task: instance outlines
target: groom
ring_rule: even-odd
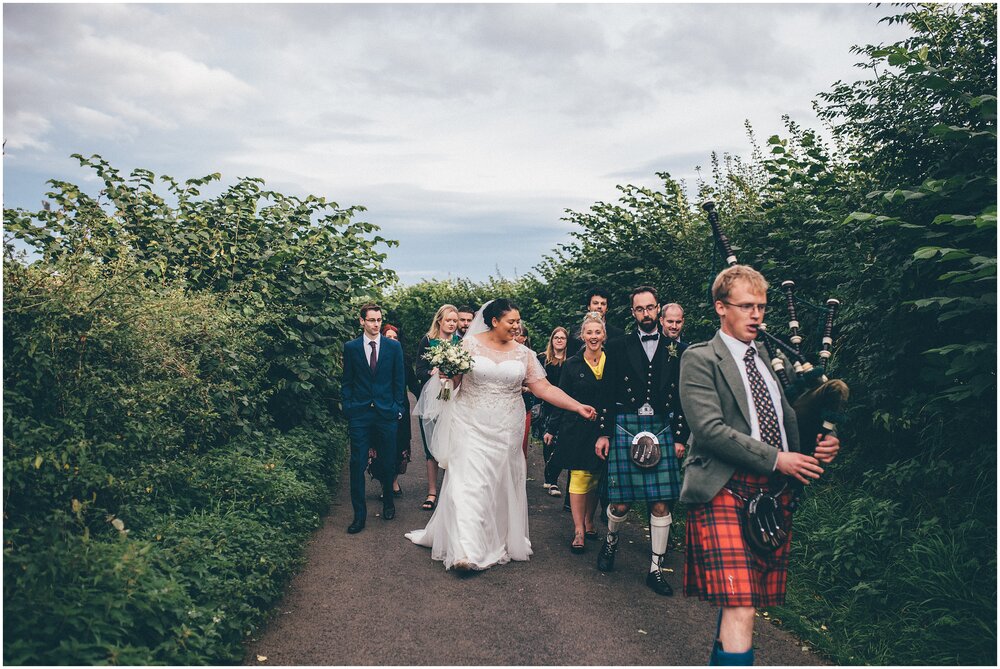
[[[377,452],[377,460],[384,468],[376,473],[383,487],[383,519],[392,520],[395,515],[392,488],[397,458],[396,434],[398,422],[403,415],[405,385],[404,366],[402,348],[398,342],[380,335],[382,311],[379,305],[368,303],[360,309],[360,323],[364,330],[362,336],[345,343],[343,357],[342,396],[343,411],[348,420],[350,443],[350,473],[351,495],[354,518],[347,531],[354,534],[364,530],[367,514],[365,499],[365,472],[370,449]]]
[[[676,387],[679,367],[679,354],[676,347],[670,348],[656,327],[660,309],[656,290],[649,286],[639,286],[631,292],[631,307],[638,331],[613,339],[606,347],[604,410],[615,417],[614,423],[604,423],[594,449],[599,457],[607,460],[608,532],[597,561],[597,568],[604,572],[612,572],[619,544],[618,533],[632,504],[641,501],[647,503],[650,513],[651,560],[645,583],[655,594],[670,596],[673,592],[662,570],[672,519],[671,511],[680,491],[679,461],[689,434],[682,415]],[[660,446],[660,460],[636,462],[632,455],[633,447],[654,443]]]

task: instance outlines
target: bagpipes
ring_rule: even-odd
[[[800,452],[810,456],[814,453],[818,434],[827,434],[833,431],[837,422],[843,419],[843,411],[849,396],[849,388],[843,380],[827,378],[827,368],[833,347],[833,325],[840,303],[836,298],[826,300],[821,341],[817,365],[811,364],[802,353],[803,331],[798,318],[794,281],[788,280],[781,283],[789,318],[788,324],[789,336],[788,342],[769,332],[764,322],[758,328],[758,337],[767,352],[772,368],[796,414],[799,431]],[[720,227],[714,202],[708,201],[701,206],[707,213],[716,244],[729,267],[738,263],[728,239]],[[794,479],[793,510],[801,490],[801,484]],[[789,375],[780,353],[789,360],[795,373],[794,379]]]

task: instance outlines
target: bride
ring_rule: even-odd
[[[431,548],[431,558],[444,562],[445,569],[481,570],[513,560],[527,560],[532,553],[529,537],[526,491],[526,463],[521,448],[524,426],[524,405],[521,394],[522,383],[537,397],[553,405],[592,420],[597,416],[594,407],[584,406],[547,381],[544,370],[531,350],[513,340],[520,327],[519,309],[507,299],[495,299],[480,309],[461,344],[473,357],[473,371],[453,379],[459,390],[449,402],[436,402],[434,392],[424,392],[414,414],[438,418],[429,448],[445,471],[437,508],[424,529],[405,534],[413,543]]]

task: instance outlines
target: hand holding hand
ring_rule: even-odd
[[[602,460],[606,459],[609,451],[610,443],[609,437],[602,436],[598,438],[595,444],[595,452]]]
[[[776,469],[786,475],[792,476],[804,484],[809,484],[813,478],[817,480],[824,470],[819,466],[818,461],[814,458],[800,453],[780,451],[778,455]]]
[[[819,434],[817,437],[817,443],[814,456],[818,461],[825,463],[831,463],[835,458],[839,451],[840,445],[839,439],[835,435],[829,434],[825,435]]]

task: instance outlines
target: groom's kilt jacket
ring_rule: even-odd
[[[680,356],[682,349],[668,347],[666,336],[660,335],[655,353],[651,361],[647,357],[638,336],[633,332],[609,341],[605,349],[606,359],[604,375],[604,403],[601,408],[607,411],[609,418],[618,414],[637,414],[640,408],[647,403],[653,408],[655,415],[665,419],[669,414],[674,442],[686,443],[690,434],[681,406],[679,392]],[[600,431],[602,435],[611,438],[615,430],[615,421],[607,420]]]

